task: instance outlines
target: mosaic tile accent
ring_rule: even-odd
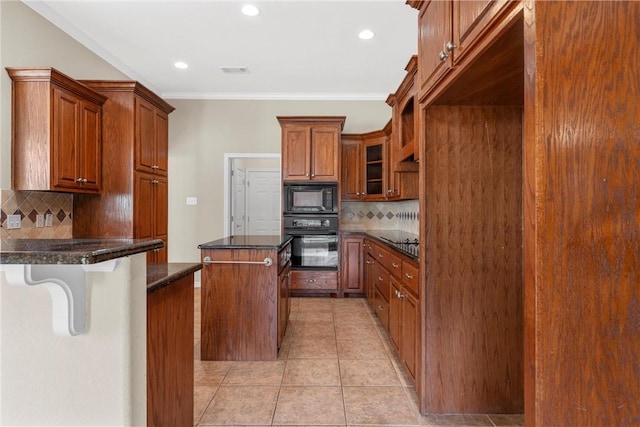
[[[0,223],[1,227],[0,238],[5,239],[31,238],[29,239],[72,238],[72,224],[73,194],[64,193],[29,191],[16,191],[8,189],[0,189]],[[22,227],[18,229],[7,230],[7,215],[20,214],[22,219]],[[49,227],[36,227],[37,215],[53,214],[53,224]]]
[[[415,234],[419,234],[419,205],[417,200],[408,200],[410,201],[392,202],[343,202],[341,212],[341,228],[345,230],[399,230]]]

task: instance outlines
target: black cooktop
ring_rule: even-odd
[[[394,244],[406,244],[410,245],[412,244],[417,245],[419,242],[417,234],[410,233],[402,231],[392,230],[381,230],[376,232],[379,238]]]

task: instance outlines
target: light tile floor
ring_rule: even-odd
[[[200,291],[195,289],[195,388],[194,425],[201,426],[227,425],[258,426],[307,426],[314,425],[339,426],[524,426],[523,415],[471,415],[421,416],[418,411],[416,394],[400,363],[391,348],[386,333],[364,299],[360,298],[293,298],[290,322],[277,361],[255,362],[200,361]]]

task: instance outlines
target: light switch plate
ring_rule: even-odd
[[[37,214],[36,217],[36,228],[39,228],[44,227],[44,215],[42,214]]]
[[[45,227],[52,227],[53,223],[53,214],[46,214],[45,217]]]
[[[187,197],[186,200],[186,204],[189,205],[197,205],[197,197]]]

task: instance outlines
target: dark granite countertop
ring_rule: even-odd
[[[202,269],[202,263],[166,263],[164,264],[149,264],[147,267],[147,292],[148,294],[163,288],[184,277],[197,271]]]
[[[157,239],[98,239],[0,239],[0,264],[93,264],[140,253],[163,247],[165,243]]]
[[[418,241],[419,237],[418,235],[397,230],[341,230],[341,234],[360,234],[374,239],[378,242],[387,246],[388,247],[393,249],[416,261],[419,261],[419,245],[403,243],[395,243],[393,242],[410,241]]]
[[[281,249],[294,238],[288,235],[248,235],[246,236],[230,236],[198,245],[198,249]]]

